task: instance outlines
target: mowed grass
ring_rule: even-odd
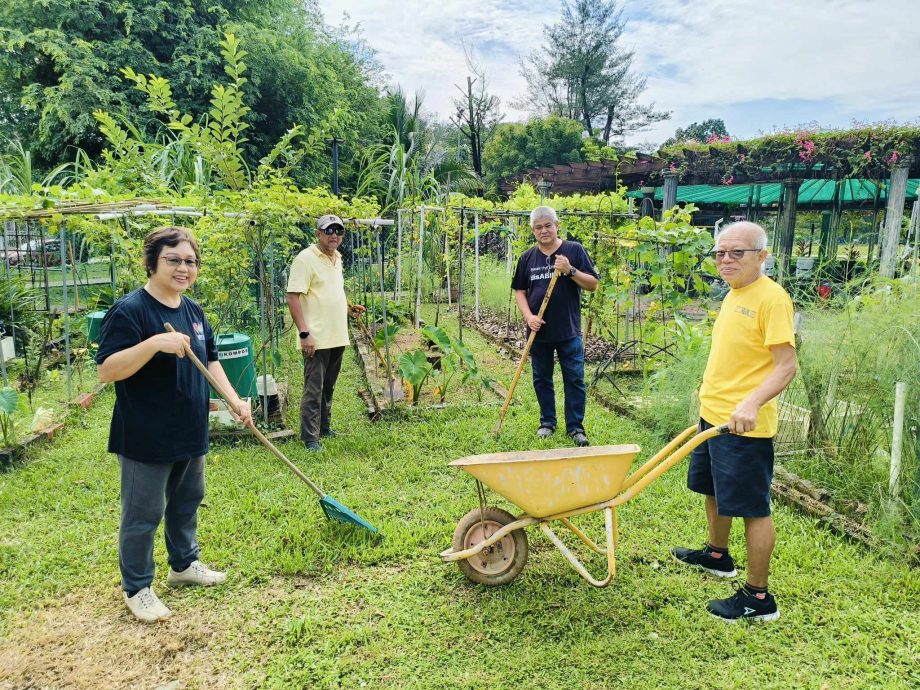
[[[172,591],[165,588],[165,549],[158,537],[156,589],[175,613],[169,622],[149,627],[134,622],[121,604],[117,563],[118,477],[116,460],[105,452],[112,394],[73,422],[62,438],[22,467],[0,477],[0,687],[153,687],[175,681],[182,688],[816,688],[912,688],[920,686],[920,574],[845,542],[781,505],[775,511],[779,539],[771,584],[783,613],[780,621],[762,626],[728,625],[706,615],[705,601],[732,593],[731,585],[682,568],[667,556],[670,545],[699,545],[706,538],[701,500],[684,488],[684,465],[680,465],[619,512],[621,536],[616,580],[600,591],[583,582],[538,531],[530,530],[531,558],[522,575],[508,587],[489,589],[469,584],[455,566],[440,563],[437,554],[449,546],[456,521],[477,504],[473,480],[447,463],[470,453],[569,445],[564,434],[540,443],[533,436],[539,416],[527,372],[497,442],[491,435],[498,408],[470,405],[407,413],[372,424],[354,391],[363,385],[354,355],[349,351],[335,397],[334,426],[340,433],[321,454],[309,455],[294,440],[281,446],[325,490],[382,529],[382,539],[324,519],[315,495],[279,462],[253,442],[213,447],[208,460],[208,487],[199,527],[203,560],[230,573],[221,588]],[[664,441],[590,401],[586,428],[594,443],[639,443],[646,458]],[[731,538],[733,554],[745,566],[740,524]],[[498,377],[507,385],[515,363],[495,360]],[[464,340],[479,353],[491,350],[481,338],[467,331]],[[599,539],[603,521],[596,515],[580,521]],[[593,572],[603,572],[604,560],[581,551]],[[297,402],[300,371],[289,365]],[[515,510],[492,493],[494,503]]]

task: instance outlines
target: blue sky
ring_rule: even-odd
[[[636,52],[635,66],[649,78],[643,101],[673,112],[671,120],[631,136],[627,143],[659,142],[692,121],[721,116],[734,137],[748,138],[770,130],[815,122],[826,127],[847,127],[854,121],[920,122],[920,0],[626,0],[624,6],[629,22],[622,42]],[[559,19],[561,4],[554,0],[453,0],[385,2],[370,0],[318,0],[328,22],[338,25],[346,11],[350,23],[360,23],[365,40],[374,48],[392,83],[399,83],[406,91],[423,90],[426,109],[445,120],[452,110],[450,103],[467,74],[462,44],[469,46],[485,71],[491,91],[501,98],[507,121],[524,120],[527,114],[509,105],[526,90],[518,71],[518,58],[536,49],[553,50],[543,42],[542,27]]]

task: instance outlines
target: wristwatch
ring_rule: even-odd
[[[570,278],[575,276],[576,272],[577,274],[577,270],[575,267],[571,267],[568,273],[568,275]]]
[[[299,338],[301,339],[305,339],[310,336],[310,332],[308,331],[300,331],[299,334]]]

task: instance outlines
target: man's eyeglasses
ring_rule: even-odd
[[[201,263],[199,259],[186,259],[173,255],[171,255],[158,257],[161,259],[165,260],[169,266],[176,268],[184,263],[187,268],[199,268]]]
[[[746,252],[757,252],[764,251],[761,249],[733,249],[731,250],[718,250],[714,252],[717,261],[725,259],[727,256],[734,260],[739,261],[743,258]]]
[[[345,232],[344,228],[340,226],[329,226],[321,230],[324,234],[328,236],[335,235],[340,236],[344,236]]]

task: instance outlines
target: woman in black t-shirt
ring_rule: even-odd
[[[184,295],[198,277],[200,254],[196,240],[187,228],[171,226],[154,229],[145,239],[143,250],[148,280],[144,286],[119,299],[107,313],[101,326],[97,360],[99,381],[115,383],[116,395],[107,450],[118,455],[121,469],[121,518],[119,534],[119,562],[126,605],[139,620],[152,623],[172,615],[150,587],[154,574],[153,548],[156,529],[165,515],[165,535],[170,567],[167,586],[215,585],[225,581],[225,574],[210,569],[198,559],[197,512],[204,494],[204,467],[208,444],[208,384],[185,356],[185,347],[190,347],[227,392],[234,391],[217,358],[214,334],[199,305]],[[252,424],[249,404],[237,399],[243,424]],[[166,321],[176,329],[175,333],[164,331]]]

